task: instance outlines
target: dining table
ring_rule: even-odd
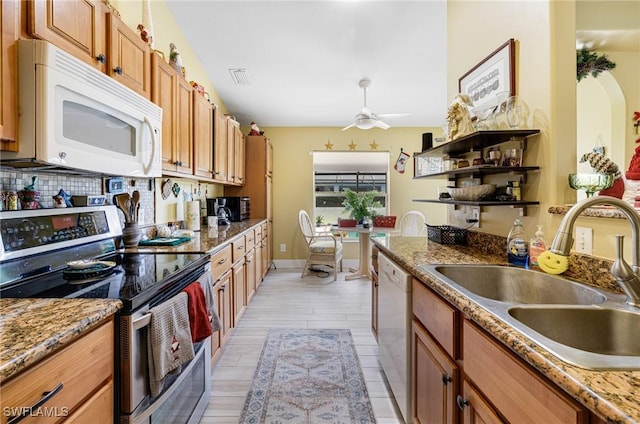
[[[359,263],[357,268],[349,269],[350,273],[345,276],[345,280],[348,280],[364,278],[371,279],[371,249],[370,238],[371,234],[400,232],[398,228],[392,227],[365,227],[361,225],[357,225],[356,227],[351,227],[331,226],[331,232],[358,232],[359,250]]]

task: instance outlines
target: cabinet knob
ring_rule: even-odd
[[[123,72],[121,67],[120,66],[116,66],[118,67],[114,68],[114,72],[119,75],[122,75]]]
[[[104,54],[100,53],[96,58],[97,61],[103,64],[106,63],[106,56]]]
[[[467,406],[469,405],[469,402],[460,395],[458,395],[456,399],[456,403],[457,403],[459,409],[462,410]]]
[[[449,376],[445,374],[442,374],[442,381],[444,385],[446,385],[454,380]]]

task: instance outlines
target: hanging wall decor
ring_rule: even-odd
[[[616,64],[608,59],[606,55],[593,52],[586,48],[576,51],[577,73],[577,80],[578,82],[590,75],[595,78],[597,78],[601,72],[616,68]]]
[[[394,166],[394,169],[398,171],[400,173],[404,173],[405,171],[406,163],[410,156],[410,155],[404,152],[402,148],[401,149],[400,154]]]

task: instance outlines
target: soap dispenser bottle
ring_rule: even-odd
[[[516,219],[507,237],[507,257],[510,264],[526,268],[529,266],[529,244],[527,236],[520,220]]]
[[[529,247],[529,262],[531,267],[538,267],[538,258],[540,254],[547,250],[546,243],[542,229],[542,225],[538,225],[534,237],[530,240]]]

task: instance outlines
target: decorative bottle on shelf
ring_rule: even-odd
[[[507,237],[507,252],[508,262],[513,265],[528,268],[529,264],[529,245],[527,236],[520,220],[516,219]]]
[[[544,235],[542,231],[542,225],[538,225],[534,237],[530,240],[529,247],[529,261],[531,267],[538,267],[538,258],[540,254],[544,252],[547,248],[547,244],[544,238]]]

